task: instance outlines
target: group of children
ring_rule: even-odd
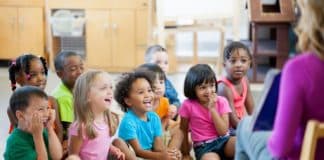
[[[149,47],[145,56],[145,63],[131,72],[123,73],[114,88],[111,78],[106,72],[95,70],[85,71],[82,57],[74,52],[62,52],[57,55],[54,62],[57,75],[61,81],[49,97],[44,91],[46,85],[47,71],[45,59],[31,54],[26,54],[19,57],[10,64],[9,73],[13,92],[8,109],[8,115],[13,129],[7,141],[6,151],[4,155],[5,159],[48,159],[60,159],[69,155],[69,159],[79,158],[84,159],[135,159],[139,157],[145,159],[191,159],[189,152],[193,147],[196,159],[221,159],[234,157],[235,146],[235,129],[239,120],[247,114],[251,114],[253,110],[253,101],[246,73],[251,64],[251,55],[247,47],[238,42],[233,42],[225,48],[224,56],[225,76],[217,81],[215,73],[208,64],[199,64],[192,66],[186,75],[184,85],[184,94],[187,99],[180,103],[177,92],[166,74],[168,70],[168,56],[166,51],[163,47],[156,45]],[[117,115],[111,111],[111,106],[114,98],[125,113],[120,123]],[[21,86],[16,90],[16,84]]]

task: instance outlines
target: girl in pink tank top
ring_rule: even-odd
[[[226,97],[233,112],[230,115],[230,123],[231,127],[235,129],[238,123],[246,114],[252,114],[254,106],[253,98],[251,92],[249,85],[248,79],[246,77],[247,70],[250,68],[252,56],[248,48],[243,44],[239,42],[231,42],[224,50],[224,59],[225,77],[218,81],[218,95]]]

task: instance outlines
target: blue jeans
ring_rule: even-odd
[[[247,159],[256,160],[270,160],[274,159],[267,148],[267,144],[268,138],[271,132],[272,131],[258,131],[252,132],[251,125],[251,120],[252,120],[251,116],[247,116],[243,119],[242,119],[238,126],[236,131],[237,137],[235,151],[235,160],[249,160]]]
[[[200,160],[202,156],[206,153],[211,152],[217,153],[221,158],[222,159],[226,159],[224,151],[224,148],[230,137],[231,136],[222,136],[224,137],[220,137],[212,141],[213,142],[204,143],[196,147],[194,147],[195,156],[197,160]]]

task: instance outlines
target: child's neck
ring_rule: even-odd
[[[232,84],[237,85],[241,83],[242,78],[240,79],[233,79],[232,77],[228,76],[225,77],[232,83]]]
[[[148,112],[142,112],[132,109],[132,110],[136,116],[140,119],[144,121],[147,121],[148,120],[147,115],[146,113]]]
[[[98,124],[103,123],[105,122],[105,119],[104,112],[99,113],[95,113],[94,111],[93,115],[94,113],[94,122],[96,123],[100,123]]]
[[[63,82],[63,83],[68,90],[69,88],[69,92],[70,90],[72,94],[73,92],[73,86],[68,85],[68,84]]]
[[[205,107],[203,108],[208,108],[208,104],[210,103],[206,102],[205,103],[201,102],[198,98],[197,100],[201,106]]]
[[[27,127],[23,125],[20,125],[18,122],[17,128],[23,131],[27,132]]]

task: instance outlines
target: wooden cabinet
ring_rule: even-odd
[[[94,0],[99,2],[97,3],[93,2],[92,5],[86,5],[85,1],[78,1],[81,3],[77,3],[78,0],[71,1],[68,3],[57,3],[62,0],[49,0],[47,5],[49,10],[64,9],[74,9],[83,10],[85,14],[85,51],[86,63],[89,68],[98,68],[113,72],[129,71],[144,62],[144,52],[149,43],[149,37],[150,33],[149,26],[149,19],[150,4],[149,0]],[[53,63],[53,59],[55,56],[55,48],[57,48],[56,44],[58,44],[59,38],[53,37],[49,39],[53,49],[49,49],[52,54],[52,58],[51,63]],[[98,3],[107,5],[97,5]]]
[[[23,53],[29,52],[38,55],[44,56],[44,32],[43,13],[43,9],[40,7],[26,6],[4,5],[0,4],[0,24],[1,28],[0,35],[0,43],[2,47],[0,47],[0,59],[11,59],[15,58]]]
[[[129,68],[134,67],[136,63],[135,50],[135,20],[133,11],[113,9],[114,10],[86,10],[86,53],[87,64],[91,67],[108,67]]]

